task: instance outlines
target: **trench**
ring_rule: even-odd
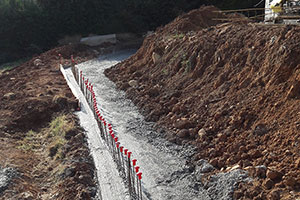
[[[201,181],[202,174],[196,169],[192,168],[186,164],[188,158],[195,153],[194,147],[186,146],[179,146],[169,142],[162,138],[160,134],[154,130],[154,124],[145,121],[143,116],[139,113],[138,109],[130,100],[126,99],[124,92],[117,90],[115,84],[108,79],[104,74],[104,70],[114,65],[131,56],[136,51],[132,50],[128,50],[102,56],[97,59],[91,60],[77,65],[78,69],[82,71],[85,77],[94,85],[94,89],[100,111],[106,120],[111,124],[121,143],[132,152],[132,156],[136,159],[139,166],[143,174],[142,182],[143,194],[143,199],[156,200],[170,199],[175,200],[180,200],[185,199],[192,200],[201,199],[206,200],[211,199],[215,199],[214,192],[219,194],[216,196],[225,197],[221,199],[230,199],[230,194],[222,194],[225,192],[232,192],[233,186],[237,179],[245,178],[240,176],[242,172],[232,175],[234,180],[225,178],[229,175],[225,173],[223,178],[217,178],[214,184],[204,187]],[[62,71],[67,81],[74,94],[81,102],[82,106],[82,110],[77,112],[81,125],[87,132],[89,147],[95,163],[100,188],[99,199],[107,200],[130,199],[128,190],[118,172],[117,167],[104,142],[101,138],[97,123],[93,116],[92,112],[88,105],[75,80],[70,68]],[[224,178],[230,187],[225,188]]]

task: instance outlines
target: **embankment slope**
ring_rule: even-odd
[[[195,156],[194,160],[207,159],[216,167],[221,170],[238,164],[242,168],[246,168],[256,180],[248,186],[239,185],[240,189],[235,194],[235,198],[256,199],[292,199],[299,195],[300,175],[300,154],[299,150],[300,140],[299,104],[300,92],[300,27],[285,25],[266,25],[253,23],[245,20],[233,23],[220,23],[213,19],[227,17],[216,13],[215,7],[203,7],[179,17],[172,22],[146,38],[142,46],[135,55],[105,72],[108,77],[115,82],[119,88],[126,91],[127,95],[143,112],[147,120],[156,122],[163,127],[168,129],[167,137],[178,144],[187,143],[198,146],[198,152]],[[268,168],[259,173],[257,167],[262,165]]]

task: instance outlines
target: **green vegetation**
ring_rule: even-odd
[[[31,130],[30,131],[26,133],[26,135],[23,140],[24,141],[20,141],[19,144],[18,148],[23,150],[26,151],[34,151],[39,148],[41,144],[40,145],[40,141],[38,137],[39,137],[37,133]]]
[[[145,31],[152,30],[159,26],[166,24],[180,14],[199,7],[204,4],[209,5],[213,4],[220,8],[229,9],[252,7],[260,0],[244,0],[246,1],[230,0],[219,1],[213,0],[163,0],[87,0],[83,1],[79,0],[0,0],[0,63],[10,62],[22,58],[30,56],[36,53],[40,53],[56,45],[58,40],[67,35],[73,35],[78,34],[85,36],[92,34],[102,34],[126,32],[130,32],[141,33]]]
[[[48,150],[49,154],[48,155],[53,158],[56,159],[63,159],[64,157],[63,148],[67,141],[66,141],[65,137],[66,133],[70,131],[75,129],[75,127],[74,122],[69,120],[67,115],[60,115],[51,121],[48,128],[43,129],[41,132],[37,133],[31,130],[25,136],[23,140],[19,142],[19,149],[21,149],[25,151],[34,151],[44,149],[44,148]]]
[[[65,136],[67,132],[73,130],[74,128],[74,123],[73,121],[69,122],[66,115],[62,115],[57,117],[50,123],[50,124],[47,137],[50,138],[51,142],[49,146],[49,156],[54,157],[56,158],[54,159],[63,159],[64,157],[63,151],[62,148],[66,143],[66,141]]]

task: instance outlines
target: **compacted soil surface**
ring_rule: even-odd
[[[212,165],[217,168],[216,172],[240,168],[247,171],[254,181],[237,185],[233,198],[238,199],[299,199],[300,181],[300,76],[300,27],[288,25],[267,25],[255,23],[244,19],[235,22],[223,23],[215,19],[228,17],[218,13],[215,7],[203,7],[179,17],[169,24],[159,29],[145,39],[142,46],[135,55],[119,64],[105,71],[106,75],[115,82],[118,87],[126,92],[127,96],[140,108],[148,121],[153,121],[167,130],[164,136],[175,143],[182,144],[188,143],[197,147],[197,153],[192,157],[195,162],[201,159],[209,160]]]
[[[92,58],[94,54],[90,49],[84,46],[76,45],[68,45],[51,50],[38,56],[16,68],[7,71],[1,72],[0,79],[0,198],[4,200],[13,199],[91,199],[96,196],[97,190],[97,180],[95,176],[95,168],[88,149],[84,132],[79,126],[78,121],[73,113],[78,108],[78,103],[68,87],[59,69],[59,63],[71,63],[71,54],[78,63]]]

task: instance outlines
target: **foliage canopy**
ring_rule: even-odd
[[[31,56],[34,53],[39,53],[56,45],[56,41],[64,36],[78,34],[82,35],[95,34],[103,34],[123,32],[131,32],[140,33],[149,30],[153,30],[157,27],[166,24],[180,14],[199,7],[204,4],[209,5],[213,4],[220,8],[229,9],[252,7],[260,0],[247,0],[243,1],[233,0],[225,0],[223,1],[211,0],[111,0],[17,0],[0,0],[0,64],[21,57]]]

